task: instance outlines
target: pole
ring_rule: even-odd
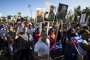
[[[40,34],[42,30],[42,22],[40,22]]]
[[[31,5],[29,3],[28,8],[30,8],[31,17],[32,19],[32,16]]]
[[[58,33],[60,28],[61,22],[61,20],[57,20],[57,24],[56,22],[57,25],[56,36],[54,45],[52,46],[50,50],[52,50],[53,46],[55,46],[56,42],[57,43],[56,39],[57,41]]]

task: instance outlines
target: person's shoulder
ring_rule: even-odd
[[[28,28],[27,31],[28,32],[31,30]]]
[[[35,45],[35,47],[40,46],[41,46],[41,41],[39,40]]]
[[[17,35],[19,40],[20,38],[21,40],[21,35],[20,34]]]
[[[43,41],[39,40],[38,39],[37,44],[39,44]]]

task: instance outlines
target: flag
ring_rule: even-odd
[[[51,50],[62,49],[62,44],[57,43],[53,45],[51,49]]]
[[[56,45],[54,44],[51,48],[51,50],[55,50],[56,49]]]
[[[78,35],[71,38],[71,39],[75,45],[80,45],[82,43],[82,39],[81,36]]]

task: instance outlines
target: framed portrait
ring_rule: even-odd
[[[82,13],[84,14],[81,14],[80,23],[83,24],[81,23],[86,23],[86,18],[87,14],[86,13]]]
[[[37,24],[39,22],[43,22],[44,20],[44,9],[42,8],[36,8],[36,18]]]
[[[66,13],[67,13],[68,5],[59,3],[58,9],[57,10],[57,14],[56,18],[57,20],[61,19],[65,19]]]
[[[44,21],[51,21],[55,20],[56,11],[55,13],[55,11],[56,7],[52,4],[48,2],[46,2],[45,7],[45,16]]]
[[[80,23],[83,24],[85,24],[87,22],[87,18],[88,16],[86,12],[86,9],[83,9],[80,19]]]

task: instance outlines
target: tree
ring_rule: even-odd
[[[2,21],[6,21],[6,17],[2,16]]]
[[[74,14],[72,10],[69,10],[67,13],[67,20],[68,18],[71,22],[73,20]]]
[[[90,16],[90,7],[86,7],[86,10],[87,16]]]
[[[81,14],[81,6],[80,5],[76,8],[74,8],[74,13],[78,16],[82,15]]]
[[[86,11],[88,19],[88,24],[90,24],[90,7],[86,7]]]

